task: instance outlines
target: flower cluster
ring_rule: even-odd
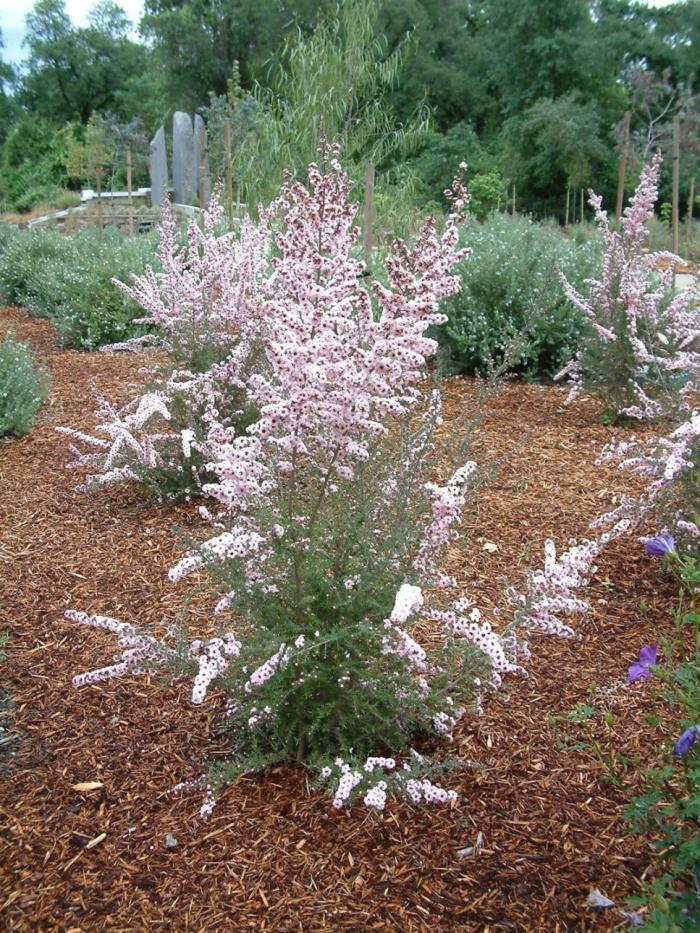
[[[666,435],[647,440],[633,438],[622,443],[613,443],[603,450],[598,462],[618,461],[619,469],[627,471],[643,478],[647,484],[639,496],[625,496],[616,508],[598,517],[591,527],[610,527],[609,535],[614,536],[639,528],[649,515],[654,515],[658,524],[672,532],[656,538],[656,553],[665,553],[678,547],[683,551],[695,553],[700,546],[700,486],[697,479],[700,468],[700,411],[694,410],[685,420]]]
[[[434,805],[454,803],[458,796],[455,791],[446,789],[432,782],[429,778],[423,776],[427,760],[413,749],[409,759],[403,761],[399,769],[394,759],[369,757],[364,765],[355,769],[342,758],[336,758],[333,767],[325,766],[320,773],[320,781],[334,781],[336,787],[333,804],[336,809],[341,809],[361,794],[365,806],[381,811],[385,809],[388,793],[405,798],[417,805],[423,802]],[[377,781],[376,771],[383,776]]]
[[[545,543],[545,561],[542,569],[530,573],[527,578],[525,593],[518,593],[511,587],[508,591],[508,597],[514,616],[515,625],[530,631],[567,637],[574,636],[573,629],[562,621],[562,617],[586,612],[589,604],[573,593],[588,582],[589,577],[596,569],[594,562],[600,550],[600,541],[586,540],[580,543],[572,541],[568,549],[557,558],[555,543],[548,539]]]
[[[240,653],[240,643],[231,632],[207,641],[195,640],[183,650],[169,646],[165,641],[137,630],[136,626],[108,617],[69,610],[64,614],[67,619],[90,627],[104,629],[116,635],[118,645],[124,649],[115,664],[74,676],[73,680],[74,686],[81,686],[128,675],[145,674],[180,666],[183,662],[197,671],[193,681],[192,700],[194,704],[202,704],[212,682],[223,674],[230,664]]]
[[[605,247],[601,279],[590,280],[588,295],[582,295],[563,278],[564,287],[569,298],[585,317],[588,324],[588,332],[577,355],[556,377],[572,376],[569,402],[584,390],[602,398],[610,418],[656,419],[683,406],[698,375],[700,358],[696,347],[700,331],[691,288],[671,297],[673,270],[677,257],[667,253],[646,252],[647,227],[656,199],[661,159],[658,155],[642,169],[640,183],[624,215],[620,232],[612,229],[600,197],[591,192],[590,200]],[[665,270],[658,269],[663,262]]]
[[[432,520],[424,529],[419,551],[413,565],[426,576],[436,577],[436,582],[443,587],[453,585],[452,579],[443,575],[436,575],[436,559],[456,533],[453,526],[458,522],[466,500],[466,489],[470,478],[476,469],[476,463],[470,461],[458,469],[443,488],[430,483],[425,486],[432,495]]]

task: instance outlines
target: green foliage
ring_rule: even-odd
[[[601,117],[594,103],[581,103],[573,93],[557,99],[541,98],[524,112],[514,115],[504,124],[501,133],[504,160],[517,187],[531,199],[535,196],[541,211],[544,204],[563,216],[564,191],[566,187],[579,188],[590,184],[609,158],[609,150],[602,138]]]
[[[307,165],[317,159],[319,140],[323,138],[340,142],[345,161],[352,163],[370,160],[378,164],[390,157],[406,156],[418,143],[426,127],[426,115],[421,113],[403,125],[397,122],[387,102],[387,94],[399,79],[406,52],[405,43],[389,53],[383,37],[374,30],[382,0],[349,0],[338,8],[337,16],[321,21],[309,38],[300,31],[286,43],[270,73],[268,87],[256,86],[254,94],[259,110],[255,131],[244,137],[235,160],[234,173],[244,202],[254,206],[260,200],[267,201],[279,187],[285,169],[303,180]]]
[[[299,29],[305,35],[310,32],[322,13],[335,7],[329,0],[297,0],[292,4],[269,0],[163,0],[146,0],[141,29],[153,42],[157,59],[167,77],[167,94],[170,103],[178,108],[202,106],[210,94],[224,95],[235,62],[239,62],[243,86],[249,89],[267,61],[277,50],[285,34]]]
[[[583,326],[580,314],[565,297],[559,276],[560,271],[580,285],[593,274],[600,262],[601,246],[598,238],[579,245],[565,238],[557,226],[538,224],[521,215],[492,214],[483,224],[471,218],[461,231],[463,242],[474,250],[461,266],[462,290],[442,305],[449,321],[435,334],[441,342],[446,365],[450,371],[472,373],[486,370],[492,361],[500,362],[514,341],[517,346],[517,357],[513,366],[514,371],[532,379],[552,378],[576,350]]]
[[[396,426],[398,435],[385,439],[373,462],[356,467],[359,479],[337,480],[338,487],[331,497],[310,482],[293,507],[310,516],[301,529],[290,528],[281,536],[270,535],[264,577],[251,581],[245,566],[233,560],[207,566],[222,593],[235,592],[235,632],[244,646],[240,657],[231,665],[221,682],[229,703],[226,724],[231,740],[231,761],[221,769],[219,777],[226,782],[241,772],[289,759],[303,761],[316,770],[350,749],[351,760],[360,764],[371,754],[406,755],[414,742],[431,732],[433,716],[450,705],[449,697],[472,708],[479,681],[487,676],[488,662],[476,646],[461,638],[447,637],[429,650],[430,689],[414,675],[401,655],[385,651],[386,627],[398,590],[411,572],[427,504],[422,468],[435,422],[421,425],[417,432],[404,417]],[[287,647],[283,663],[273,663],[274,676],[245,689],[251,674]],[[397,478],[393,488],[386,481],[390,473]],[[263,520],[274,523],[274,513]]]
[[[36,204],[48,201],[57,190],[65,187],[68,180],[65,165],[69,141],[73,133],[73,126],[67,125],[57,128],[45,119],[27,114],[19,119],[11,129],[4,144],[0,161],[0,205],[19,210],[28,210]]]
[[[444,203],[444,192],[450,185],[454,176],[455,168],[463,161],[467,162],[470,175],[481,173],[489,173],[495,169],[493,158],[486,153],[472,126],[466,122],[461,122],[448,130],[445,134],[431,133],[426,137],[424,146],[418,154],[410,159],[408,164],[418,180],[418,188],[417,193],[421,201]]]
[[[35,314],[50,318],[61,332],[67,345],[83,349],[92,349],[102,345],[127,339],[144,331],[132,322],[143,314],[141,309],[110,282],[113,277],[127,281],[131,273],[140,273],[153,258],[154,243],[151,237],[126,238],[116,232],[105,230],[102,240],[94,230],[82,231],[72,236],[64,236],[52,230],[34,230],[13,234],[0,252],[0,294],[5,302],[26,307]]]
[[[469,185],[470,201],[470,212],[479,219],[483,219],[491,212],[498,209],[507,199],[506,184],[499,172],[492,171],[485,173],[478,173],[472,177]]]
[[[700,926],[700,879],[697,874],[700,860],[700,741],[696,741],[688,753],[672,761],[668,758],[648,773],[646,792],[634,798],[627,810],[627,819],[632,831],[654,834],[654,847],[659,851],[658,875],[637,903],[647,903],[649,910],[644,928],[650,932],[696,931]],[[679,608],[677,618],[680,638],[666,652],[668,667],[673,660],[673,653],[684,641],[683,632],[691,631],[693,649],[681,662],[667,671],[660,667],[657,676],[663,676],[666,681],[666,698],[674,712],[673,742],[688,728],[700,723],[700,614],[695,602],[700,580],[700,568],[695,560],[685,558],[679,570],[684,588],[692,595],[688,609]]]
[[[121,116],[134,116],[120,113],[120,93],[144,71],[148,55],[148,49],[128,38],[131,26],[122,9],[110,0],[103,0],[92,9],[87,27],[74,27],[68,17],[63,0],[38,0],[27,19],[28,70],[22,81],[19,99],[35,114],[53,122],[79,121],[85,125],[93,112],[114,110]]]
[[[29,345],[6,336],[0,343],[0,436],[9,435],[20,437],[29,430],[48,391],[48,379],[42,368],[36,365]]]

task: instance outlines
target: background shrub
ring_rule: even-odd
[[[37,412],[48,392],[48,378],[44,370],[36,364],[29,346],[10,337],[5,337],[0,343],[0,436],[5,435],[21,436],[27,432],[33,423]]]
[[[86,349],[124,340],[144,332],[143,328],[132,322],[143,313],[135,302],[112,284],[113,277],[129,282],[131,273],[141,273],[148,262],[153,262],[154,240],[150,235],[128,238],[107,228],[101,240],[96,230],[87,229],[67,237],[53,230],[35,230],[13,233],[4,244],[0,240],[0,297],[5,303],[25,306],[34,314],[50,318],[56,324],[68,346]]]
[[[599,238],[586,238],[582,244],[566,238],[557,226],[538,224],[525,217],[494,213],[481,223],[471,217],[461,228],[462,242],[473,249],[473,254],[461,266],[462,291],[445,301],[443,308],[449,321],[437,331],[448,371],[471,373],[485,369],[492,360],[499,361],[513,338],[523,339],[512,369],[530,379],[552,378],[576,351],[583,324],[581,313],[566,299],[559,276],[561,270],[570,281],[582,283],[598,269],[602,250]]]

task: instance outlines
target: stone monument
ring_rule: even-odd
[[[161,124],[150,143],[149,154],[149,165],[151,188],[151,205],[156,206],[162,205],[167,197],[168,187],[168,169],[164,128]]]
[[[198,200],[197,183],[197,172],[195,160],[195,145],[192,121],[188,114],[179,111],[174,114],[173,121],[173,178],[174,202],[187,205],[194,204]]]

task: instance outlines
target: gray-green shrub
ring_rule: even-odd
[[[602,248],[597,238],[578,244],[564,236],[557,226],[532,222],[528,217],[493,213],[482,224],[472,217],[461,228],[462,242],[474,251],[461,265],[462,290],[442,304],[449,321],[435,333],[441,343],[444,360],[449,371],[471,373],[484,370],[493,362],[500,362],[514,339],[518,348],[511,369],[529,379],[552,378],[576,351],[583,326],[582,315],[565,297],[559,273],[563,272],[569,281],[581,284],[599,268]]]
[[[0,245],[0,298],[7,303],[26,307],[34,314],[50,318],[56,325],[68,346],[86,349],[124,340],[142,333],[143,329],[132,322],[143,313],[137,304],[112,284],[113,276],[127,282],[131,273],[141,273],[147,263],[153,260],[154,238],[147,236],[128,238],[112,230],[105,230],[101,240],[96,230],[84,230],[72,235],[62,235],[58,231],[45,229],[17,232]]]
[[[36,364],[32,353],[28,345],[9,336],[0,341],[0,436],[5,435],[21,436],[29,430],[48,391],[48,377],[42,367]]]

